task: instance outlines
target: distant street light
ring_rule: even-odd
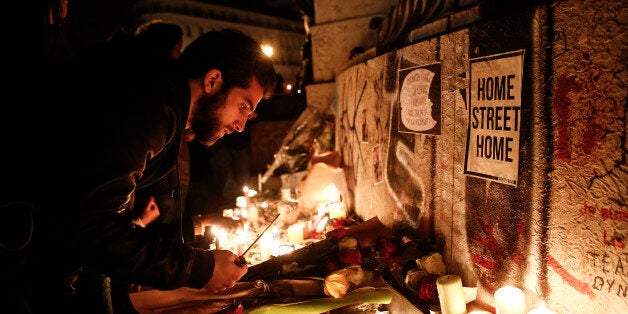
[[[271,46],[267,45],[262,45],[262,49],[265,54],[269,57],[271,57],[273,54],[273,48]]]

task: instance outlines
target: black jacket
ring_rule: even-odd
[[[32,234],[25,243],[26,256],[33,257],[28,263],[55,287],[78,267],[86,265],[104,273],[161,289],[169,289],[185,286],[199,288],[205,285],[212,275],[214,263],[212,252],[194,248],[181,242],[181,237],[152,233],[148,230],[134,227],[131,221],[133,211],[142,211],[142,206],[134,207],[135,192],[139,188],[165,176],[175,168],[181,130],[187,118],[190,95],[188,81],[177,76],[175,61],[151,56],[129,43],[116,45],[106,44],[89,49],[78,58],[46,64],[33,75],[29,93],[20,98],[15,104],[13,119],[3,125],[3,131],[12,131],[11,135],[5,137],[5,164],[10,165],[3,172],[2,180],[8,187],[0,198],[3,204],[22,204],[15,207],[35,213]],[[28,221],[23,219],[14,225],[17,233],[25,231],[18,225],[30,226]]]

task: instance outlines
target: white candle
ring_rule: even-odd
[[[509,286],[505,286],[498,289],[494,294],[495,304],[496,310],[496,314],[525,314],[526,312],[525,295],[521,289],[515,287]]]
[[[288,228],[288,239],[290,243],[297,244],[301,243],[303,240],[303,225],[299,224],[294,224]]]
[[[463,289],[462,288],[462,282],[460,277],[456,275],[445,275],[438,278],[436,282],[438,292],[438,296],[442,314],[466,314],[466,306]]]
[[[558,313],[549,309],[548,309],[544,301],[543,301],[535,308],[529,311],[528,314],[556,314]]]
[[[246,203],[246,206],[249,206],[250,204],[250,193],[248,186],[244,186],[243,189],[245,199]]]
[[[270,259],[271,255],[272,255],[274,242],[273,239],[273,234],[267,232],[262,235],[259,241],[260,247],[261,257],[261,261],[265,261],[269,259]]]
[[[262,192],[262,174],[260,173],[258,173],[258,191]]]
[[[228,249],[229,247],[229,243],[226,230],[225,230],[221,228],[216,228],[212,227],[212,231],[214,234],[217,241],[217,248],[220,249]]]
[[[346,217],[346,212],[344,204],[338,203],[333,203],[329,205],[329,218],[331,219],[342,218]]]
[[[252,206],[253,207],[250,207],[248,211],[248,215],[247,220],[250,222],[255,223],[258,221],[259,217],[258,209],[256,207]]]

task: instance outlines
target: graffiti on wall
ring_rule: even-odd
[[[395,213],[396,221],[403,225],[413,228],[419,236],[430,236],[431,217],[427,207],[428,201],[427,188],[432,179],[433,152],[432,148],[435,139],[432,135],[440,134],[441,116],[441,88],[440,64],[420,65],[401,57],[394,59],[395,66],[388,67],[385,85],[394,97],[389,97],[391,110],[386,163],[384,174],[388,192],[396,204]]]

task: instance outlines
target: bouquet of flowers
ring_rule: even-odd
[[[260,280],[271,282],[277,280],[296,280],[303,279],[318,280],[321,284],[318,296],[310,295],[305,299],[327,297],[331,300],[344,298],[367,287],[390,288],[384,274],[397,273],[404,268],[409,270],[417,267],[417,260],[431,250],[431,246],[419,243],[409,237],[395,237],[390,230],[376,217],[360,223],[350,219],[339,219],[332,222],[335,228],[323,235],[317,235],[321,240],[285,255],[278,256],[256,265],[251,266],[241,281]],[[430,270],[434,264],[429,260],[425,265],[429,264]],[[414,299],[419,300],[416,293]],[[292,299],[287,301],[292,302],[297,300]],[[399,273],[400,278],[405,275]]]

